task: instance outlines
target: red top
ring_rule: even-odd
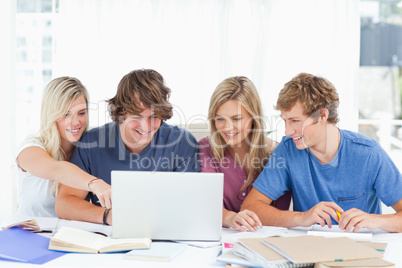
[[[213,155],[207,136],[199,141],[200,159],[201,172],[220,173],[224,173],[224,187],[223,204],[224,208],[230,211],[239,212],[242,204],[245,198],[252,188],[252,183],[245,189],[239,193],[240,190],[247,180],[247,176],[242,166],[238,165],[230,153],[226,149],[224,157],[219,163]],[[290,205],[291,195],[289,191],[276,201],[276,207],[282,210],[288,210]],[[254,177],[253,183],[255,181],[259,174]]]

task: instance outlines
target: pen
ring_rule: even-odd
[[[335,210],[337,214],[339,220],[341,217],[341,213],[339,211]]]

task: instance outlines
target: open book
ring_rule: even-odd
[[[16,226],[23,229],[31,231],[39,231],[41,230],[39,225],[35,219],[27,219],[19,222],[15,222],[2,226],[2,229],[8,229],[12,227]]]
[[[70,227],[84,230],[105,235],[106,236],[112,236],[112,226],[87,222],[77,221],[46,217],[32,217],[20,215],[13,215],[0,219],[0,225],[1,229],[7,229],[11,227],[16,226],[29,231],[36,232],[54,233],[58,231],[61,227]]]
[[[83,230],[67,227],[61,227],[57,233],[51,238],[49,245],[49,249],[53,250],[70,252],[91,253],[119,252],[124,251],[128,251],[134,249],[140,249],[149,248],[152,239],[146,238],[125,238],[115,239]]]
[[[12,216],[6,217],[2,219],[0,223],[0,227],[3,229],[7,229],[13,227],[13,226],[17,226],[23,229],[35,232],[52,232],[56,226],[58,222],[57,218],[35,217],[30,217],[19,215],[14,215]]]

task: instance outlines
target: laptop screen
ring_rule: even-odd
[[[113,238],[119,238],[148,237],[154,240],[185,240],[216,241],[220,240],[222,224],[223,188],[223,173],[197,173],[126,171],[112,171],[111,175],[112,189],[112,220]]]

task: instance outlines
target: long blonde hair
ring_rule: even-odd
[[[57,125],[57,121],[61,120],[69,110],[74,102],[81,96],[84,96],[88,107],[88,101],[89,97],[86,89],[83,85],[77,78],[69,77],[60,77],[52,80],[46,87],[42,96],[40,128],[38,138],[43,144],[50,156],[57,160],[66,160],[66,154],[61,147],[61,140]],[[53,180],[52,191],[53,195],[57,194],[59,183]],[[85,129],[85,132],[87,130],[88,122]]]
[[[247,164],[250,167],[246,182],[241,189],[238,194],[249,186],[257,174],[261,173],[269,158],[269,153],[265,144],[264,123],[261,101],[257,91],[253,83],[247,77],[241,76],[235,76],[226,79],[219,84],[211,96],[208,114],[208,118],[211,126],[211,134],[209,138],[211,148],[215,158],[221,163],[224,156],[227,145],[225,141],[219,133],[216,128],[214,120],[218,108],[227,101],[234,100],[242,105],[252,117],[252,127],[249,138],[250,149]],[[255,167],[253,165],[253,159],[259,159],[262,164]]]

